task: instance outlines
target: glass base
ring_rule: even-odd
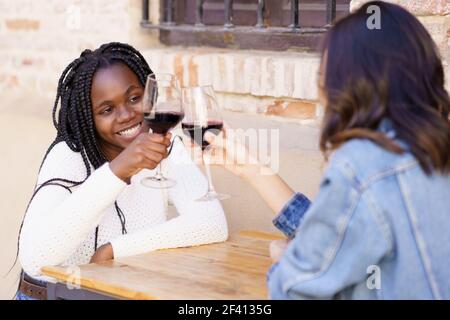
[[[171,188],[176,185],[176,181],[166,178],[162,176],[155,176],[153,177],[148,177],[141,180],[141,184],[146,187],[157,189],[166,189]]]
[[[203,202],[215,200],[225,200],[231,198],[231,196],[227,194],[218,193],[214,191],[210,191],[200,198],[198,199],[196,199],[196,201]]]

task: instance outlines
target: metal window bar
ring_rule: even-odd
[[[161,25],[151,25],[149,18],[149,0],[142,0],[142,19],[141,23],[144,27],[165,29],[163,27],[175,26],[175,0],[163,0],[162,3],[163,8],[162,23]],[[297,29],[307,29],[305,31],[309,31],[308,29],[321,29],[319,28],[300,28],[299,0],[291,0],[291,24],[283,31],[291,32]],[[229,28],[234,27],[233,20],[233,0],[224,0],[224,27]],[[334,21],[336,17],[336,12],[337,8],[336,4],[336,0],[326,0],[326,17],[327,25],[323,27],[329,27]],[[258,0],[257,9],[257,24],[255,25],[255,29],[264,28],[265,0]],[[196,0],[195,26],[204,26],[203,19],[203,7],[205,0]],[[278,32],[284,27],[272,27],[272,28],[266,28],[270,33],[270,29],[274,29]],[[207,26],[210,28],[214,28],[214,26]],[[184,24],[183,27],[187,27]],[[247,25],[245,28],[249,28]]]
[[[198,27],[202,27],[204,26],[203,19],[203,8],[204,0],[196,0],[196,13],[195,26]]]
[[[278,36],[288,37],[291,35],[303,35],[307,37],[323,33],[329,28],[336,18],[336,11],[337,9],[336,0],[326,0],[326,24],[322,27],[300,27],[300,13],[302,2],[298,0],[290,0],[290,13],[291,17],[289,26],[273,26],[267,27],[265,24],[266,5],[266,0],[258,0],[256,9],[257,21],[256,25],[252,26],[244,26],[234,25],[233,20],[233,0],[224,0],[224,25],[204,25],[204,9],[205,0],[196,0],[195,5],[195,19],[194,24],[177,24],[175,20],[177,8],[175,4],[178,0],[151,0],[154,1],[161,1],[161,22],[158,24],[152,24],[149,20],[150,15],[149,10],[149,0],[142,0],[142,17],[141,26],[148,28],[157,29],[164,32],[168,31],[191,32],[203,32],[209,34],[219,35],[225,32],[237,35],[247,34],[254,34],[261,35],[268,34]],[[310,43],[309,38],[305,42]],[[270,16],[266,18],[270,19]]]
[[[163,2],[164,6],[163,24],[170,25],[175,25],[174,16],[174,1],[172,0],[166,0]]]
[[[224,1],[225,9],[225,21],[224,26],[225,28],[229,28],[233,27],[233,21],[232,23],[233,13],[233,0],[226,0]]]
[[[326,8],[327,14],[327,26],[329,26],[333,24],[335,20],[336,16],[336,0],[327,0],[327,10]]]
[[[255,27],[260,28],[264,28],[264,23],[265,5],[265,0],[258,0],[257,19],[257,23],[255,26]]]
[[[299,10],[298,12],[299,6],[299,0],[291,0],[291,23],[289,27],[295,30],[300,28],[299,19]]]
[[[148,23],[149,21],[149,1],[147,0],[143,0],[142,3],[142,22],[144,23]]]

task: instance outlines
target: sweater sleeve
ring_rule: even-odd
[[[176,140],[171,155],[163,163],[163,172],[176,181],[176,185],[169,189],[169,195],[177,210],[179,215],[172,219],[160,224],[131,234],[123,235],[111,241],[115,258],[140,254],[151,251],[161,249],[192,246],[225,241],[228,237],[228,228],[224,212],[219,201],[198,202],[194,201],[207,192],[207,180],[200,170],[192,161],[187,151],[181,142]]]
[[[60,186],[50,185],[44,187],[36,193],[27,210],[20,235],[19,248],[19,258],[25,272],[31,276],[40,276],[42,267],[48,265],[59,265],[69,258],[80,244],[99,223],[106,209],[111,206],[120,193],[125,188],[126,183],[114,175],[107,162],[91,174],[86,181],[79,186],[75,187],[72,193]],[[64,146],[56,145],[49,154],[42,167],[38,179],[38,185],[51,178],[73,178],[82,176],[85,169],[80,156]]]

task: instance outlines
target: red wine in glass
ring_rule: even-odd
[[[222,200],[230,198],[229,195],[216,192],[212,180],[210,167],[211,161],[211,157],[214,152],[207,152],[206,150],[209,144],[204,138],[206,132],[210,132],[217,135],[222,131],[224,126],[220,108],[218,105],[214,90],[212,86],[198,86],[196,87],[186,87],[182,89],[182,98],[183,110],[185,114],[185,118],[182,122],[182,127],[184,134],[192,139],[194,143],[202,148],[202,158],[206,172],[206,176],[208,180],[208,188],[205,194],[195,201],[201,201]]]
[[[146,123],[147,123],[154,133],[161,134],[165,135],[170,129],[175,127],[183,118],[184,114],[180,112],[155,112],[154,114],[144,113],[144,119]]]
[[[204,135],[208,130],[217,135],[221,131],[223,127],[223,120],[208,120],[206,125],[202,125],[191,122],[186,122],[182,123],[183,132],[196,142],[196,143],[202,147],[202,150],[205,150],[209,143],[204,140]]]
[[[174,75],[168,74],[159,74],[156,76],[152,74],[147,77],[142,106],[142,110],[145,123],[149,125],[153,133],[165,135],[170,129],[174,127],[183,119],[184,115],[181,98],[181,90],[178,81]],[[176,184],[175,180],[165,177],[162,172],[161,167],[162,165],[161,160],[156,169],[156,173],[151,177],[144,177],[140,182],[147,187],[161,189],[171,188]]]

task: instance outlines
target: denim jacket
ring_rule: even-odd
[[[268,274],[269,296],[273,299],[328,299],[335,298],[358,299],[450,299],[450,177],[435,173],[428,176],[423,172],[416,159],[408,152],[400,155],[391,153],[368,140],[354,139],[341,146],[333,155],[322,180],[319,192],[313,204],[301,194],[296,194],[273,222],[289,237],[295,236],[280,261],[271,268]],[[396,135],[387,124],[381,128],[389,136]]]

